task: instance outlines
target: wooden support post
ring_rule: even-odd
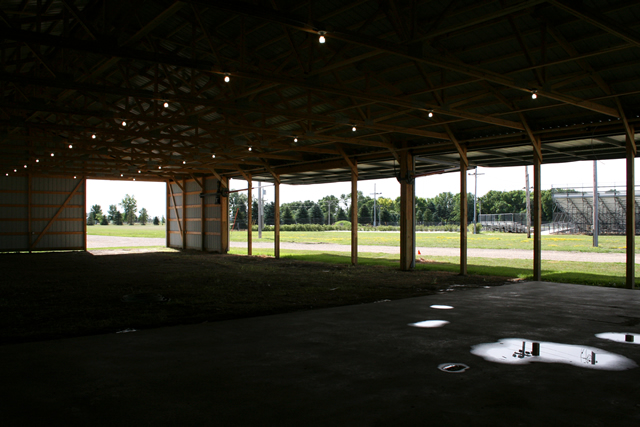
[[[636,231],[635,216],[635,178],[634,161],[637,154],[637,148],[635,143],[633,126],[630,130],[631,136],[627,135],[626,142],[626,195],[627,202],[626,211],[626,287],[630,289],[635,288],[635,235]]]
[[[413,156],[407,151],[400,152],[400,178],[401,190],[400,195],[401,199],[400,212],[400,269],[406,271],[411,270],[412,262],[415,257],[413,240],[414,238],[414,228],[413,207],[415,202],[413,189],[415,172],[412,167],[413,163]]]
[[[274,176],[275,180],[274,185],[274,191],[275,195],[274,199],[274,257],[279,260],[280,256],[280,181],[278,177]]]
[[[247,247],[248,255],[252,255],[252,178],[249,173],[247,177],[248,190],[247,222],[247,228],[248,226],[247,235]]]
[[[32,237],[32,207],[31,209],[32,201],[32,176],[30,172],[28,175],[28,194],[27,207],[28,213],[27,211],[28,219],[28,241],[29,253],[32,253],[31,247]],[[86,249],[86,218],[84,222],[85,232],[84,234],[85,236],[85,251]],[[85,196],[85,213],[86,211],[86,194]]]
[[[228,197],[224,197],[220,196],[220,206],[221,218],[220,225],[221,247],[221,253],[228,253],[229,249],[229,206]],[[218,190],[219,191],[223,188],[228,188],[229,184],[229,179],[225,177],[220,177],[219,181]]]
[[[83,202],[83,213],[87,211],[86,206],[87,208],[87,182],[86,177],[83,177],[79,179],[84,182],[83,183],[83,195],[84,193]],[[87,222],[85,219],[83,229],[83,250],[87,252]]]
[[[206,221],[205,208],[206,210],[205,203],[205,197],[201,197],[201,251],[207,251],[206,244]],[[201,189],[201,193],[206,193],[206,176],[202,176],[202,184],[200,185]]]
[[[536,136],[534,144],[534,163],[533,167],[534,203],[533,209],[534,225],[534,240],[533,269],[533,278],[536,282],[541,280],[541,219],[542,214],[541,197],[541,166],[542,162],[541,145],[541,139]]]
[[[166,212],[165,219],[166,247],[170,247],[170,199],[171,195],[170,190],[170,185],[171,185],[169,181],[167,181],[166,184]]]
[[[460,275],[465,276],[467,273],[467,237],[468,215],[468,203],[467,180],[467,175],[468,159],[466,153],[466,146],[461,146],[460,157]]]
[[[352,160],[353,165],[351,175],[351,251],[351,261],[352,265],[357,265],[358,257],[358,193],[357,189],[358,177],[358,172],[355,160]]]
[[[186,211],[186,197],[187,199],[186,190],[186,181],[187,180],[183,179],[182,188],[182,230],[181,228],[182,234],[182,249],[185,250],[187,246],[186,241],[187,234]]]

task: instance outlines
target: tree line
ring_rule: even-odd
[[[334,224],[339,221],[351,221],[351,194],[343,194],[339,197],[330,194],[317,201],[306,200],[280,204],[280,224]],[[416,197],[416,221],[419,225],[460,223],[460,193],[443,192],[432,198]],[[478,211],[483,214],[526,213],[526,194],[524,190],[492,191],[478,198]],[[400,196],[395,199],[380,197],[375,202],[375,217],[377,225],[398,225],[400,216]],[[229,207],[230,223],[236,228],[247,229],[247,194],[238,192],[229,195]],[[358,191],[357,215],[359,224],[374,224],[374,199]],[[552,221],[553,213],[553,202],[550,190],[542,190],[542,222]],[[275,202],[264,203],[264,224],[274,226]],[[474,195],[470,192],[467,196],[468,223],[473,221],[474,203]],[[255,198],[252,202],[252,223],[257,224],[258,202]]]
[[[93,225],[97,224],[104,225],[108,225],[111,223],[117,225],[122,225],[126,223],[132,226],[136,221],[142,225],[146,225],[150,218],[146,208],[141,208],[138,212],[137,209],[137,202],[134,196],[127,194],[119,204],[122,208],[124,212],[120,212],[116,204],[109,205],[108,213],[104,214],[100,205],[96,204],[92,206],[90,211],[87,215],[87,225]],[[164,215],[160,220],[156,215],[152,220],[154,225],[164,224],[165,220]],[[138,213],[136,216],[136,210]]]

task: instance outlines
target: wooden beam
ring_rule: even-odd
[[[627,193],[626,220],[626,286],[631,289],[635,288],[635,235],[636,231],[635,216],[635,178],[634,161],[637,154],[637,148],[633,137],[626,136],[626,193]],[[633,127],[631,127],[632,133],[634,132]]]
[[[556,7],[565,11],[575,16],[581,20],[589,23],[609,33],[635,45],[640,47],[640,33],[620,23],[609,18],[600,11],[589,8],[590,7],[580,6],[581,2],[573,2],[552,0],[549,2]]]
[[[50,219],[48,223],[35,241],[29,247],[30,250],[36,247],[37,245],[47,232],[51,226],[52,226],[56,219],[62,212],[69,203],[78,190],[84,182],[84,178],[80,179],[72,191],[58,210],[54,216]]]
[[[358,175],[357,164],[354,159],[351,174],[351,249],[351,261],[352,265],[357,265],[358,257],[358,189],[357,191]]]
[[[173,207],[176,218],[176,222],[178,223],[180,235],[183,236],[184,234],[183,232],[181,219],[177,209],[177,203],[176,205],[175,195],[172,188],[172,183],[168,183],[168,186],[171,198],[173,202]],[[167,223],[169,223],[170,219],[169,215],[167,215]],[[167,235],[169,234],[170,228],[168,225],[168,231]],[[183,206],[184,204],[184,199],[183,201]]]
[[[460,275],[467,275],[467,233],[468,211],[467,200],[468,196],[467,187],[467,173],[468,159],[466,153],[466,146],[461,146],[462,151],[460,157]]]
[[[401,187],[400,195],[401,199],[400,210],[400,269],[406,271],[410,270],[415,256],[413,243],[414,235],[414,228],[413,207],[415,202],[413,189],[415,172],[412,167],[413,165],[413,156],[406,150],[399,153],[400,157],[400,177],[399,179]]]
[[[247,214],[247,247],[248,255],[252,255],[252,179],[251,174],[247,175],[248,192],[247,201],[248,199]]]
[[[280,256],[280,181],[279,177],[274,176],[275,181],[274,186],[274,190],[275,194],[274,201],[274,257],[279,260]]]
[[[541,197],[541,166],[542,162],[541,145],[541,141],[539,137],[536,136],[534,146],[533,184],[534,186],[534,204],[533,208],[534,224],[534,240],[533,269],[533,278],[536,282],[541,280],[541,219],[542,214]]]

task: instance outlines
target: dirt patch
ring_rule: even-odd
[[[0,303],[1,343],[10,343],[114,332],[129,329],[145,329],[163,326],[204,322],[413,297],[485,286],[496,286],[506,284],[510,278],[487,276],[459,276],[452,273],[423,271],[404,272],[388,267],[338,265],[254,256],[220,255],[195,252],[132,250],[19,254],[0,254],[0,265],[4,274]],[[165,299],[156,301],[123,302],[123,295],[159,294]]]

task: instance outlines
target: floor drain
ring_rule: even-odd
[[[469,366],[461,363],[443,363],[438,366],[438,369],[444,372],[451,373],[461,373],[469,369]]]
[[[124,295],[121,300],[124,302],[166,302],[170,300],[170,299],[159,294],[151,293],[141,293],[137,294]]]

